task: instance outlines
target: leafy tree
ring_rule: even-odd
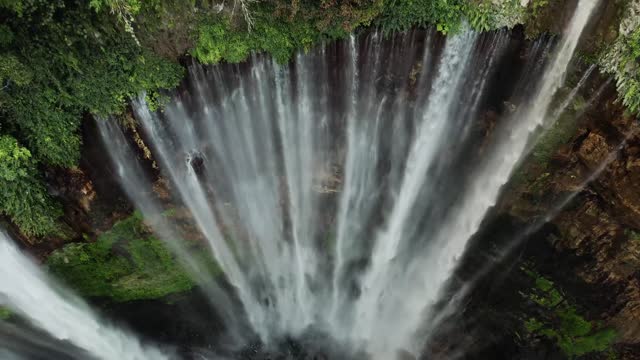
[[[36,160],[52,165],[65,166],[74,165],[78,159],[81,141],[78,130],[83,113],[88,112],[104,115],[123,111],[128,98],[143,90],[153,93],[160,89],[173,87],[179,82],[183,70],[177,65],[162,59],[139,47],[132,38],[114,26],[112,15],[94,13],[84,1],[42,0],[25,0],[19,13],[15,13],[6,21],[12,40],[1,57],[0,75],[5,79],[4,69],[13,76],[5,91],[5,108],[7,120],[16,131],[16,135],[28,146]],[[98,6],[96,1],[92,1],[91,6]],[[136,1],[127,1],[134,6]]]
[[[120,9],[116,4],[125,4],[124,10],[133,16],[140,4],[136,1],[93,1],[89,3],[79,0],[0,0],[0,125],[0,134],[3,138],[3,149],[15,168],[19,165],[20,182],[15,182],[7,171],[3,179],[2,200],[0,204],[0,212],[9,216],[26,234],[41,235],[52,232],[59,211],[47,194],[35,165],[73,167],[79,159],[82,140],[79,133],[79,127],[85,114],[91,113],[103,115],[123,112],[128,99],[146,90],[152,99],[158,99],[160,89],[175,87],[181,79],[183,70],[179,65],[166,60],[139,46],[135,38],[118,26],[118,17],[106,11],[96,12],[98,8]]]
[[[133,28],[134,16],[140,11],[141,5],[140,0],[91,0],[89,5],[98,12],[105,8],[109,9],[111,14],[114,14],[120,22],[124,24],[125,31],[129,33],[137,44],[140,45]]]

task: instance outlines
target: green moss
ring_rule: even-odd
[[[531,0],[528,6],[525,18],[525,33],[527,38],[532,39],[536,38],[545,33],[551,33],[557,30],[558,21],[559,19],[558,14],[561,12],[565,5],[565,1],[561,0]]]
[[[7,308],[2,306],[0,306],[0,321],[9,319],[12,315],[12,311]]]
[[[61,278],[83,295],[91,297],[107,297],[117,301],[159,298],[172,293],[187,291],[196,285],[179,263],[165,247],[162,242],[146,231],[140,213],[136,213],[130,217],[115,224],[111,230],[101,235],[95,243],[70,244],[55,252],[48,258],[47,263],[52,273]],[[196,254],[209,264],[213,275],[219,273],[219,269],[203,250]]]
[[[177,208],[173,207],[162,212],[162,216],[169,218],[175,217],[177,213]]]
[[[627,230],[624,231],[625,235],[631,240],[635,242],[640,242],[640,233],[636,231],[627,229]]]
[[[534,280],[534,285],[530,292],[522,295],[538,305],[538,310],[535,312],[536,316],[529,316],[523,323],[524,329],[530,334],[546,337],[554,341],[567,357],[571,359],[590,353],[599,352],[612,352],[611,346],[615,340],[616,334],[613,329],[605,328],[600,325],[588,320],[580,314],[576,306],[565,297],[552,281],[531,270],[524,269],[525,273]]]
[[[553,124],[552,126],[544,131],[536,144],[532,152],[532,159],[539,163],[546,165],[560,146],[569,142],[575,133],[578,126],[578,118],[577,114],[585,107],[586,102],[580,95],[576,95],[571,103]]]

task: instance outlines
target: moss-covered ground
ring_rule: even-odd
[[[160,298],[173,293],[188,291],[196,285],[194,281],[162,242],[147,230],[140,213],[135,213],[129,217],[116,223],[110,230],[99,236],[95,243],[71,243],[51,254],[47,261],[47,265],[52,273],[84,296],[108,298],[118,302],[134,300]],[[194,255],[211,265],[212,277],[220,273],[214,261],[208,256],[206,250],[194,251]]]
[[[12,311],[7,308],[2,306],[0,306],[0,321],[9,319],[12,315]]]
[[[608,358],[616,358],[612,345],[616,337],[616,332],[612,329],[608,328],[597,322],[590,321],[581,313],[576,305],[550,280],[532,270],[524,268],[522,270],[531,278],[534,284],[530,291],[520,293],[524,298],[533,303],[536,309],[523,319],[524,328],[528,335],[534,337],[546,337],[554,342],[570,360],[590,353],[600,353]]]

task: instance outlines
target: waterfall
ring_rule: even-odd
[[[144,172],[133,144],[127,141],[122,128],[109,119],[98,119],[100,134],[125,192],[204,288],[227,326],[238,338],[256,336],[264,343],[321,332],[355,352],[362,351],[377,359],[392,359],[404,350],[416,354],[433,329],[429,321],[438,316],[435,306],[469,242],[496,201],[501,189],[544,123],[555,92],[562,84],[573,53],[597,0],[581,0],[563,37],[542,68],[540,59],[529,63],[512,97],[522,99],[516,112],[505,113],[485,145],[479,144],[476,123],[497,69],[510,44],[507,30],[481,35],[467,29],[446,38],[432,32],[417,30],[387,38],[375,30],[295,56],[291,64],[281,65],[263,55],[253,55],[248,63],[204,67],[193,63],[183,88],[163,112],[151,112],[142,95],[132,104],[137,123],[175,197],[169,205],[140,190],[151,188],[152,178]],[[178,225],[158,215],[168,206],[185,207],[225,275],[223,280],[208,279],[176,237]],[[532,84],[532,76],[542,75]]]
[[[505,128],[498,130],[499,136],[480,168],[475,173],[469,174],[475,179],[463,193],[461,200],[444,219],[427,249],[423,254],[414,254],[406,260],[403,273],[395,273],[396,277],[385,283],[392,283],[399,295],[391,301],[381,290],[375,299],[380,303],[371,311],[378,320],[388,314],[385,325],[392,324],[392,335],[397,338],[397,342],[408,341],[419,327],[423,320],[413,314],[421,314],[426,311],[425,317],[429,318],[430,305],[435,304],[440,294],[440,290],[455,268],[471,236],[475,234],[488,211],[496,202],[501,188],[507,181],[516,164],[523,156],[531,135],[543,124],[554,94],[562,84],[567,68],[582,32],[592,12],[597,4],[596,0],[579,2],[566,34],[560,43],[550,63],[545,70],[539,86],[532,100],[505,122]],[[417,338],[418,343],[405,343],[406,348],[418,351],[421,339]],[[388,339],[387,331],[383,330],[380,339]],[[371,329],[371,324],[366,324],[359,330]],[[390,270],[385,270],[387,278]]]
[[[164,359],[170,358],[157,349],[142,345],[134,336],[109,325],[90,310],[87,304],[51,279],[34,263],[19,251],[12,243],[7,234],[0,230],[0,297],[0,304],[9,308],[30,321],[32,325],[44,331],[54,338],[67,341],[99,359],[114,360],[131,360]]]

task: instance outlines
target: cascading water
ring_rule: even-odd
[[[169,356],[154,348],[143,346],[138,340],[127,333],[110,326],[93,313],[84,302],[62,287],[56,284],[40,269],[12,245],[7,235],[0,229],[0,283],[2,287],[0,293],[0,303],[25,317],[36,327],[43,330],[53,338],[67,341],[86,352],[90,356],[102,359],[114,360],[119,359],[137,360],[152,359],[168,359]],[[21,357],[17,354],[11,355],[8,351],[7,356]]]
[[[211,67],[191,66],[187,86],[162,113],[152,113],[142,98],[132,105],[144,135],[180,203],[189,210],[234,291],[225,296],[222,287],[209,281],[210,293],[222,296],[212,303],[225,311],[229,329],[245,319],[264,343],[287,336],[298,337],[309,331],[319,331],[357,351],[362,350],[374,358],[389,359],[402,350],[418,353],[425,338],[433,330],[428,324],[442,289],[474,233],[544,120],[553,96],[561,84],[581,33],[598,1],[582,0],[577,6],[568,30],[550,59],[533,95],[502,123],[481,156],[472,150],[470,133],[490,77],[508,46],[508,32],[479,36],[468,29],[445,40],[433,33],[412,32],[386,41],[378,31],[338,44],[326,45],[305,55],[299,53],[289,67],[257,55],[246,64]],[[101,119],[98,126],[127,193],[148,218],[157,218],[162,207],[150,194],[141,194],[138,187],[152,183],[140,169],[120,127]],[[177,239],[167,219],[154,222],[163,239]],[[173,240],[172,247],[188,263],[189,255]],[[242,313],[228,308],[235,298],[242,306]],[[477,159],[472,165],[460,166],[461,160]],[[200,274],[195,263],[191,271]]]

